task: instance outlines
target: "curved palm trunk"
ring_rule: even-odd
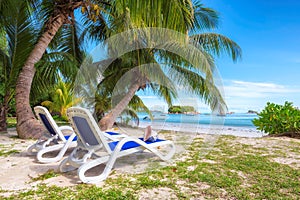
[[[106,130],[112,128],[114,123],[116,119],[122,112],[127,106],[130,101],[135,94],[136,91],[140,88],[140,84],[136,83],[134,84],[132,84],[127,93],[119,103],[104,117],[100,120],[99,125],[101,129],[102,130]]]
[[[30,104],[29,99],[32,81],[36,70],[34,66],[41,58],[49,44],[58,30],[63,24],[67,17],[67,16],[61,14],[51,18],[48,22],[47,30],[45,31],[32,51],[24,65],[18,77],[16,85],[16,104],[17,126],[17,133],[20,138],[36,138],[40,137],[44,130],[42,126],[34,116]]]

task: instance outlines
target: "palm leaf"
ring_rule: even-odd
[[[241,58],[242,54],[242,51],[238,44],[226,37],[222,35],[214,33],[205,33],[201,34],[190,36],[190,43],[196,46],[202,48],[207,52],[211,53],[211,54],[219,56],[223,53],[224,55],[224,53],[231,57],[233,61],[237,61],[237,59]]]
[[[197,32],[201,31],[214,29],[218,27],[218,23],[219,19],[218,13],[215,10],[205,7],[204,6],[200,1],[194,1],[193,9],[194,11],[194,18],[193,23],[191,27],[192,32]]]

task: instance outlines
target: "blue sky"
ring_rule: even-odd
[[[223,83],[224,95],[230,111],[239,112],[246,112],[249,110],[262,110],[268,101],[282,104],[286,101],[291,101],[296,106],[300,107],[300,14],[298,14],[300,9],[300,0],[287,0],[283,1],[273,0],[203,0],[202,3],[206,6],[218,11],[220,15],[220,25],[216,32],[220,33],[230,38],[239,44],[243,52],[242,60],[234,64],[229,58],[223,57],[217,59],[217,64],[221,79]],[[162,103],[158,98],[148,96],[143,100],[150,106]],[[198,102],[197,107],[203,112],[206,106]],[[180,104],[186,104],[182,100]]]
[[[262,109],[267,101],[284,104],[284,101],[293,101],[295,106],[300,106],[300,15],[298,14],[300,9],[300,1],[296,0],[287,0],[283,1],[271,0],[241,0],[203,0],[202,2],[207,6],[212,8],[220,13],[220,25],[218,32],[222,33],[235,41],[240,45],[243,51],[243,56],[242,60],[236,63],[232,63],[229,59],[221,58],[217,60],[218,68],[223,81],[225,96],[230,110]]]

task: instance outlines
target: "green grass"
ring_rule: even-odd
[[[300,169],[272,161],[272,158],[277,157],[288,158],[291,153],[300,156],[300,152],[295,152],[300,148],[300,144],[297,140],[289,141],[282,141],[278,140],[270,146],[256,147],[256,146],[239,143],[239,138],[224,136],[220,136],[214,147],[206,154],[201,153],[205,145],[202,139],[196,139],[191,145],[187,154],[187,159],[183,161],[178,161],[174,165],[160,168],[154,171],[146,171],[140,174],[127,174],[119,175],[108,178],[103,186],[99,187],[92,185],[81,184],[71,187],[61,187],[40,185],[36,188],[7,197],[0,197],[2,199],[139,199],[139,195],[141,191],[150,191],[154,189],[165,188],[169,188],[178,199],[186,199],[203,197],[209,199],[299,199],[300,193]],[[59,175],[54,172],[48,172],[35,180],[42,180]],[[258,139],[259,142],[269,142],[267,137],[263,139]]]
[[[5,146],[6,145],[0,144],[0,156],[2,157],[6,157],[12,154],[15,154],[20,152],[20,151],[13,149],[10,148]]]
[[[48,170],[47,172],[37,177],[33,178],[32,177],[32,181],[45,180],[50,178],[59,176],[60,175],[53,170]]]
[[[28,200],[36,199],[49,200],[75,199],[86,200],[118,200],[137,199],[133,193],[128,192],[124,192],[120,190],[112,188],[104,190],[100,188],[93,185],[80,185],[72,187],[68,187],[48,186],[44,184],[39,184],[36,189],[27,191],[12,195],[9,197],[1,197],[1,199],[6,200],[13,200],[17,199]]]

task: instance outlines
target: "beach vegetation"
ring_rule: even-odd
[[[7,126],[8,128],[15,127],[16,127],[17,121],[16,122],[16,117],[7,117]]]
[[[281,105],[268,102],[264,109],[259,113],[258,114],[258,118],[253,120],[253,124],[258,128],[256,129],[263,131],[268,134],[277,136],[281,136],[300,137],[300,111],[298,108],[294,107],[292,102],[285,101],[284,105]]]
[[[44,101],[40,104],[47,107],[51,113],[55,113],[59,115],[62,120],[67,121],[67,114],[66,116],[67,109],[71,107],[76,105],[81,102],[81,98],[75,97],[73,90],[73,88],[71,84],[63,81],[61,78],[57,78],[59,79],[57,83],[54,87],[52,91],[50,92],[51,100]]]
[[[0,152],[0,156],[2,156],[6,157],[12,154],[16,154],[21,152],[19,151],[14,149],[12,150],[2,150],[1,148]]]

